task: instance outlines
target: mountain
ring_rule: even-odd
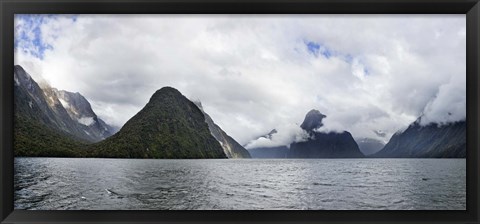
[[[223,149],[225,154],[229,158],[251,158],[249,152],[241,145],[228,135],[216,124],[214,122],[210,116],[205,112],[201,103],[199,102],[194,102],[197,106],[202,112],[205,118],[205,122],[207,123],[209,129],[212,136],[219,142]]]
[[[92,135],[98,140],[102,140],[112,135],[116,132],[114,128],[107,124],[95,114],[89,102],[79,92],[75,93],[62,90],[59,90],[52,88],[53,92],[72,119],[76,121],[82,125],[82,129],[88,134]]]
[[[51,128],[73,135],[77,135],[79,139],[85,140],[89,137],[78,128],[71,120],[68,114],[57,99],[53,97],[49,97],[22,67],[18,66],[14,66],[14,78],[15,82],[14,86],[15,114],[25,116],[37,121]]]
[[[364,156],[350,133],[346,131],[339,133],[332,132],[326,133],[316,132],[317,129],[323,126],[322,120],[326,117],[317,110],[310,110],[307,114],[301,126],[301,128],[307,132],[309,136],[306,141],[300,142],[295,142],[290,145],[290,150],[288,154],[288,158],[363,158]]]
[[[76,150],[87,142],[88,136],[81,131],[80,128],[73,123],[67,113],[57,102],[54,98],[48,98],[44,91],[40,87],[21,66],[14,66],[14,152],[15,156],[83,156],[82,152]]]
[[[278,146],[274,147],[262,147],[252,148],[247,151],[249,151],[252,158],[287,158],[288,152],[289,150],[287,146]],[[271,140],[274,135],[278,133],[278,132],[275,128],[268,133],[264,135],[257,137],[255,140],[262,138],[270,139]]]
[[[258,137],[257,139],[262,138],[266,138],[271,140],[276,133],[277,135],[278,131],[276,129],[272,129],[270,132],[264,135]]]
[[[50,128],[39,122],[22,115],[15,114],[14,119],[14,156],[19,157],[83,157],[87,156],[86,152],[84,148],[87,144],[63,133],[57,130]]]
[[[421,117],[407,127],[406,131],[398,132],[392,136],[390,140],[381,151],[373,155],[375,157],[401,158],[466,158],[466,122],[462,121],[441,125],[433,123],[423,126],[420,123]]]
[[[375,139],[369,138],[362,138],[356,140],[358,146],[361,152],[365,155],[371,155],[381,150],[385,145],[383,142]]]
[[[300,126],[302,129],[308,131],[306,132],[311,132],[314,130],[319,128],[323,126],[322,120],[327,117],[324,115],[317,110],[313,109],[307,113],[304,120]]]
[[[92,109],[89,102],[79,93],[72,93],[65,91],[60,91],[45,84],[39,85],[21,66],[17,65],[14,67],[15,93],[16,108],[15,113],[24,115],[48,127],[65,134],[72,136],[78,140],[88,142],[97,142],[106,138],[113,134],[113,129],[98,118]]]
[[[154,93],[144,108],[128,121],[117,133],[101,142],[89,146],[89,152],[92,156],[99,157],[134,158],[226,158],[224,151],[220,144],[211,134],[204,115],[200,109],[177,90],[171,87],[164,87]]]
[[[262,147],[249,149],[250,155],[254,158],[288,158],[289,147],[285,146],[277,146],[275,147]]]

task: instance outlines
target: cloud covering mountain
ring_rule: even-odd
[[[226,132],[243,145],[274,128],[278,131],[277,138],[261,145],[280,145],[297,137],[302,132],[298,127],[308,110],[315,108],[328,115],[319,131],[347,130],[356,138],[371,138],[386,141],[398,130],[406,127],[418,117],[423,115],[423,122],[452,122],[465,118],[466,31],[465,15],[358,15],[354,16],[336,15],[244,16],[238,15],[65,15],[17,15],[15,19],[15,63],[23,66],[29,71],[57,88],[80,92],[91,102],[93,110],[109,124],[121,126],[144,106],[151,95],[161,86],[173,86],[192,100],[200,100],[212,119]],[[378,130],[386,135],[377,135]]]

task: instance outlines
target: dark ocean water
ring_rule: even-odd
[[[62,158],[15,158],[15,209],[56,210],[111,210],[220,209],[224,210],[239,209],[290,209],[365,210],[438,210],[466,210],[466,159],[253,159],[231,160],[158,160]]]

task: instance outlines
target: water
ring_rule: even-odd
[[[15,158],[15,209],[53,210],[77,210],[81,209],[106,210],[220,209],[279,209],[382,210],[387,209],[398,210],[412,209],[427,210],[466,210],[466,159],[261,159],[225,160],[147,160],[125,159],[45,158]]]

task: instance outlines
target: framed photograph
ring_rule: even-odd
[[[1,2],[1,126],[0,223],[211,223],[479,223],[479,86],[479,1],[458,0],[334,1],[319,0],[201,1],[21,1],[6,0]]]

